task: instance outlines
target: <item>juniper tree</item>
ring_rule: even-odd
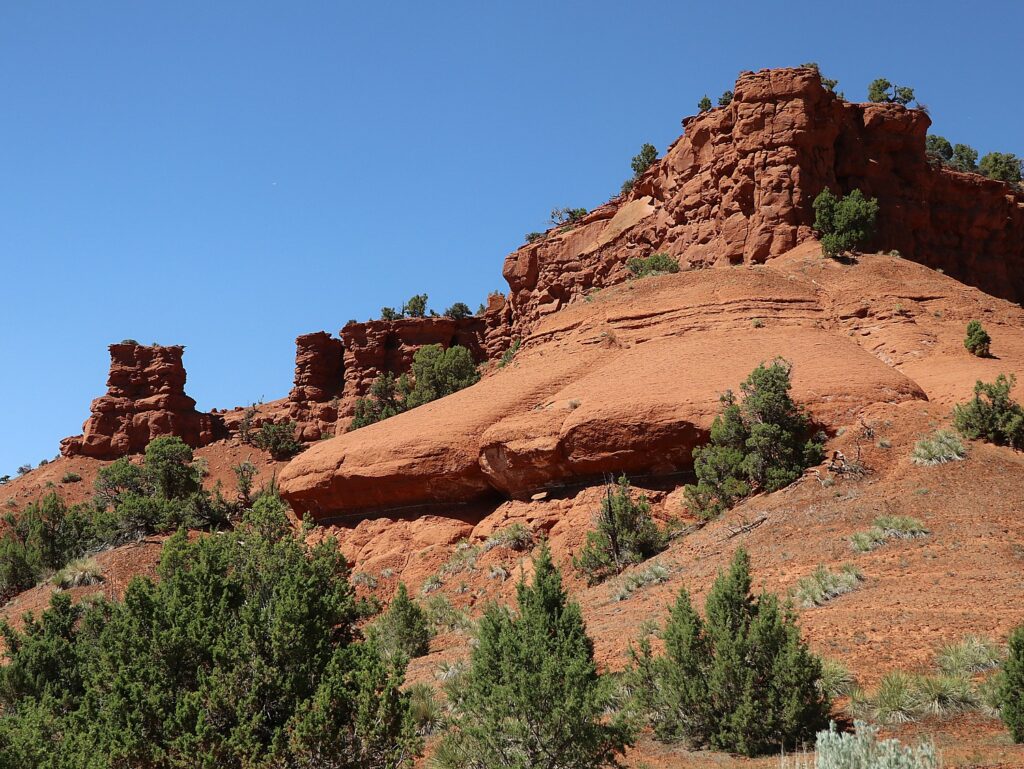
[[[973,400],[954,406],[954,425],[963,436],[970,439],[980,439],[999,445],[1006,445],[1016,449],[1024,448],[1024,408],[1009,395],[1016,383],[1016,375],[999,374],[993,383],[975,382]]]
[[[814,227],[821,237],[822,248],[824,255],[834,257],[865,245],[874,234],[879,205],[876,198],[866,198],[858,188],[839,199],[825,187],[813,201],[815,216]]]
[[[406,585],[400,582],[398,589],[387,610],[371,627],[370,634],[382,650],[390,654],[400,653],[410,658],[420,657],[429,651],[430,631],[426,615],[422,608],[409,597]]]
[[[964,341],[964,345],[971,354],[980,357],[988,357],[990,353],[991,338],[979,320],[972,320],[967,324],[966,335]]]
[[[451,730],[438,749],[435,760],[444,769],[491,769],[498,766],[513,769],[587,769],[614,766],[631,738],[631,731],[622,715],[605,716],[611,697],[610,686],[599,677],[579,605],[569,600],[546,542],[533,559],[533,576],[530,585],[522,577],[517,587],[517,612],[492,603],[481,618],[469,669],[448,684],[448,696],[453,710]]]

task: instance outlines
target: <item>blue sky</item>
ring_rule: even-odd
[[[368,318],[415,293],[426,292],[437,310],[459,299],[475,307],[491,289],[504,288],[501,261],[532,230],[542,229],[552,206],[595,206],[612,196],[629,172],[629,160],[645,140],[664,150],[705,91],[714,99],[744,70],[818,61],[850,99],[863,100],[868,82],[878,75],[913,86],[931,111],[934,131],[979,148],[1024,153],[1019,57],[1024,8],[1020,2],[926,3],[733,2],[564,3],[396,2],[38,2],[0,4],[0,250],[2,375],[0,379],[0,474],[57,454],[59,438],[78,433],[91,399],[104,393],[109,343],[123,338],[185,344],[189,392],[204,410],[284,396],[291,386],[295,335]]]

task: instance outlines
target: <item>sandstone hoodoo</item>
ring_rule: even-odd
[[[101,459],[112,459],[143,451],[151,439],[164,435],[176,435],[193,447],[205,446],[223,435],[223,429],[218,416],[197,411],[195,401],[185,394],[186,372],[182,362],[184,346],[141,345],[128,340],[109,347],[111,360],[107,394],[92,401],[91,414],[83,427],[83,435],[63,439],[60,452],[66,456],[81,455]]]
[[[289,395],[289,416],[302,426],[301,437],[305,440],[318,440],[323,434],[333,431],[338,415],[338,401],[344,390],[343,367],[344,350],[342,341],[323,331],[298,336],[296,340],[296,362],[294,386]]]

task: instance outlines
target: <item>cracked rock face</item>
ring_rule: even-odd
[[[111,360],[107,394],[92,401],[90,418],[84,423],[82,435],[66,438],[61,442],[61,453],[66,456],[80,455],[101,459],[112,459],[143,451],[151,439],[165,435],[176,435],[194,448],[205,445],[222,436],[222,426],[217,416],[196,411],[194,400],[185,394],[186,373],[182,361],[184,347],[122,343],[109,346]]]

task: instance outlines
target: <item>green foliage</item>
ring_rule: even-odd
[[[485,542],[482,547],[482,551],[486,552],[496,547],[503,547],[517,551],[527,551],[533,548],[534,540],[533,532],[522,523],[517,522],[493,533]]]
[[[953,151],[950,165],[953,169],[964,172],[973,172],[977,171],[978,151],[966,144],[957,143],[953,147]]]
[[[631,165],[634,180],[638,178],[656,161],[658,154],[656,149],[652,144],[644,143],[641,148],[640,152],[632,158]]]
[[[197,492],[200,487],[199,474],[192,465],[193,459],[192,449],[179,438],[175,436],[161,436],[150,441],[145,450],[144,461],[144,471],[152,486],[155,494],[165,499],[183,499]]]
[[[806,415],[790,398],[792,364],[779,357],[768,364],[761,363],[740,386],[745,399],[739,404],[731,390],[721,396],[722,409],[712,424],[709,444],[694,450],[694,469],[698,482],[685,488],[689,510],[702,517],[714,517],[755,490],[775,491],[796,480],[806,468],[822,460],[822,444],[818,437],[811,437],[811,425]]]
[[[750,562],[745,550],[739,549],[727,573],[719,573],[706,599],[704,620],[697,613],[685,588],[680,592],[662,635],[665,651],[663,656],[654,656],[648,639],[641,641],[628,676],[640,708],[661,740],[686,740],[693,745],[737,752],[750,756],[772,752],[802,744],[826,724],[830,703],[820,686],[821,664],[801,639],[794,614],[771,594],[763,593],[755,598],[751,593]]]
[[[530,232],[525,235],[526,242],[531,244],[537,242],[545,237],[545,233],[541,232]]]
[[[926,154],[931,158],[941,163],[946,164],[952,160],[953,156],[953,148],[950,142],[944,137],[939,135],[929,134],[926,138]]]
[[[974,674],[996,669],[1002,661],[1002,651],[991,639],[979,636],[968,635],[958,642],[944,646],[939,652],[936,658],[936,665],[945,676],[965,678]]]
[[[819,565],[812,574],[799,580],[794,596],[801,607],[810,608],[821,605],[841,595],[851,592],[856,589],[864,578],[859,569],[852,565],[845,565],[837,572],[833,572],[823,565]]]
[[[818,63],[814,62],[808,62],[801,65],[803,67],[812,69],[819,74],[823,86],[834,94],[839,80],[824,77],[821,73]],[[841,99],[843,94],[838,94]]]
[[[1022,164],[1024,160],[1011,153],[990,152],[981,159],[978,170],[986,177],[1014,184],[1020,184],[1022,177]]]
[[[968,439],[980,439],[999,445],[1006,445],[1016,449],[1024,448],[1024,408],[1010,397],[1010,392],[1016,383],[1016,375],[999,374],[994,383],[975,382],[973,400],[957,405],[954,410],[954,423],[957,430]]]
[[[977,357],[989,357],[991,340],[990,336],[978,320],[972,320],[967,324],[966,335],[964,341],[965,348],[973,355]]]
[[[704,113],[710,111],[712,108],[712,103],[710,99],[706,93],[699,101],[697,106],[699,113]]]
[[[641,278],[656,275],[672,273],[678,273],[680,269],[678,261],[666,253],[661,252],[645,257],[632,257],[627,262],[627,268],[634,278]]]
[[[851,537],[851,547],[858,552],[868,552],[880,546],[890,539],[911,539],[925,536],[929,534],[928,530],[920,520],[910,516],[899,516],[887,515],[877,517],[872,528],[865,532],[858,532]]]
[[[588,212],[586,208],[580,208],[564,207],[562,208],[555,208],[551,210],[550,220],[553,225],[558,226],[571,225],[580,221]]]
[[[402,307],[402,315],[413,318],[420,318],[425,317],[427,310],[427,306],[428,298],[427,294],[418,294],[411,297]]]
[[[443,728],[445,720],[443,707],[439,704],[435,696],[433,688],[428,684],[420,682],[409,687],[409,708],[411,717],[417,731],[421,735],[429,735],[439,731]]]
[[[247,460],[231,467],[236,478],[236,482],[238,493],[238,501],[244,507],[249,507],[251,503],[253,485],[255,477],[258,473],[258,468],[250,461]]]
[[[730,105],[734,97],[734,94],[732,90],[725,90],[716,102],[719,107],[725,107]]]
[[[579,606],[569,601],[546,543],[535,558],[532,584],[521,581],[517,588],[517,612],[514,616],[506,607],[491,604],[481,619],[469,669],[446,684],[452,709],[452,728],[435,754],[436,765],[445,769],[466,769],[571,767],[585,769],[617,765],[616,759],[631,740],[631,732],[621,714],[606,717],[606,709],[613,699],[610,685],[599,677]]]
[[[915,747],[904,746],[896,739],[878,740],[878,728],[857,720],[854,733],[836,731],[834,723],[830,724],[829,730],[818,733],[816,743],[816,769],[939,769],[942,764],[933,744],[928,741]],[[783,769],[788,769],[788,764],[783,763]]]
[[[414,355],[412,365],[413,386],[405,400],[405,408],[410,409],[454,393],[477,382],[480,376],[469,350],[461,345],[453,345],[446,349],[440,344],[422,346]]]
[[[573,560],[574,567],[585,575],[591,584],[595,584],[613,574],[621,573],[626,566],[644,561],[667,547],[667,537],[656,525],[651,515],[651,508],[646,496],[634,500],[628,479],[623,474],[616,485],[608,484],[593,530],[587,532],[586,542]]]
[[[297,426],[295,422],[290,420],[280,423],[263,422],[253,441],[257,447],[268,451],[273,459],[278,460],[288,459],[301,451],[302,446],[295,436]]]
[[[1001,705],[1000,711],[1002,719],[1008,728],[1015,743],[1024,743],[1024,625],[1017,628],[1010,634],[1008,656],[1004,666],[1000,701]]]
[[[837,660],[830,658],[822,658],[821,663],[821,676],[818,688],[831,700],[848,696],[856,687],[856,680],[847,667]]]
[[[422,608],[409,597],[405,583],[400,583],[398,589],[387,610],[371,627],[369,635],[377,644],[383,653],[389,656],[403,655],[409,659],[425,655],[429,650],[430,631],[426,615]]]
[[[410,388],[406,374],[397,379],[392,372],[386,372],[373,381],[366,396],[355,401],[353,419],[348,428],[351,431],[383,420],[401,413],[405,410],[404,400]]]
[[[381,320],[390,321],[398,320],[403,317],[403,314],[394,308],[389,306],[381,307]]]
[[[826,256],[835,257],[865,245],[874,234],[879,206],[876,198],[866,199],[858,188],[838,199],[827,187],[821,191],[814,201],[815,221],[814,227],[821,237],[823,252]]]
[[[891,101],[891,97],[890,92],[894,86],[885,78],[878,78],[870,83],[868,89],[868,100],[877,103],[886,103]]]
[[[667,581],[669,577],[668,569],[659,564],[653,564],[644,568],[635,570],[627,574],[613,594],[613,599],[617,601],[627,600],[632,594],[648,586],[662,583]]]
[[[75,472],[69,471],[64,474],[61,479],[62,484],[76,483],[82,481],[82,476]]]
[[[332,541],[310,549],[291,532],[281,501],[265,496],[254,505],[237,531],[191,541],[182,531],[166,542],[156,580],[135,578],[121,602],[73,606],[67,594],[57,593],[40,620],[29,620],[22,632],[2,628],[10,663],[0,669],[0,765],[10,769],[111,769],[130,766],[269,769],[279,766],[392,769],[409,766],[420,744],[409,715],[407,697],[401,693],[403,662],[383,659],[374,643],[356,641],[356,609],[344,559]]]
[[[963,444],[952,431],[939,429],[935,431],[932,435],[921,439],[916,442],[910,460],[917,465],[927,466],[963,460],[967,457],[967,451]]]
[[[515,339],[512,343],[509,348],[505,350],[500,359],[498,365],[499,368],[503,368],[510,364],[521,347],[521,339]]]
[[[444,315],[447,317],[457,320],[463,319],[472,316],[472,311],[466,303],[462,302],[456,302],[445,310]]]
[[[55,573],[53,580],[54,584],[64,589],[96,584],[104,580],[102,569],[94,558],[80,558],[68,564]]]

